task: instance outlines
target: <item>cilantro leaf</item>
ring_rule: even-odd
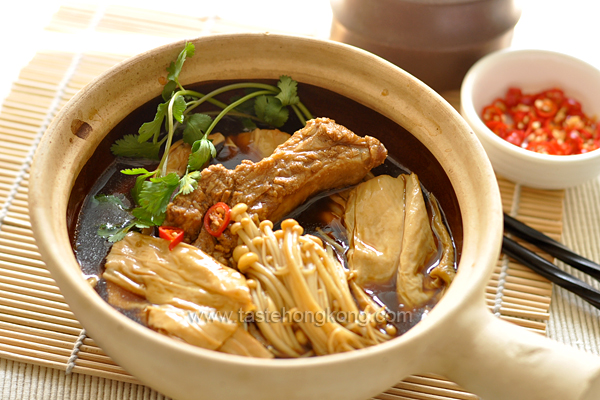
[[[151,214],[150,212],[142,207],[138,207],[132,210],[132,214],[135,218],[134,222],[136,227],[140,229],[148,228],[154,226],[160,226],[164,221],[165,217],[164,213],[156,216]]]
[[[143,188],[144,183],[148,177],[152,175],[152,173],[148,173],[150,174],[141,175],[136,178],[136,181],[130,192],[136,204],[140,204],[140,194]]]
[[[179,177],[174,173],[170,173],[163,177],[152,178],[143,182],[142,187],[139,193],[139,205],[143,208],[153,217],[158,216],[166,212],[166,208],[170,201],[173,193],[179,184]]]
[[[181,194],[186,195],[192,192],[196,189],[198,185],[198,181],[201,177],[200,171],[192,171],[183,176],[180,180],[180,189],[177,194],[177,195]]]
[[[140,143],[138,139],[139,135],[126,135],[122,138],[117,140],[111,147],[111,152],[116,156],[139,158],[158,159],[161,143],[156,143],[146,142]]]
[[[171,80],[169,80],[164,86],[162,93],[162,97],[165,102],[167,102],[172,97],[174,92],[177,91],[177,83]]]
[[[281,127],[287,120],[289,116],[289,110],[283,106],[281,102],[277,97],[263,95],[256,98],[255,105],[255,111],[258,118],[271,125],[277,127]]]
[[[168,103],[162,103],[157,106],[157,111],[153,120],[153,121],[142,124],[138,131],[139,135],[138,140],[140,143],[148,141],[152,137],[157,137],[160,132],[163,120],[165,119]]]
[[[114,226],[111,224],[107,224],[103,225],[98,229],[97,234],[102,237],[106,239],[111,243],[117,242],[123,239],[129,231],[134,225],[134,224],[130,222],[125,225],[120,227],[118,226]]]
[[[297,82],[290,77],[285,75],[282,75],[277,85],[281,91],[278,95],[274,96],[280,100],[283,106],[287,106],[296,104],[300,101],[297,95]]]
[[[123,210],[127,210],[128,208],[123,201],[126,200],[122,194],[117,195],[119,196],[114,195],[98,194],[93,198],[97,201],[101,203],[111,203],[115,205]]]
[[[124,169],[120,171],[123,174],[128,175],[132,175],[149,174],[148,176],[153,173],[153,171],[149,171],[145,168],[127,168],[129,169]]]
[[[155,173],[155,171],[149,171],[144,168],[132,168],[128,169],[124,169],[120,172],[126,175],[141,175],[136,178],[136,182],[132,188],[130,192],[135,202],[139,205],[139,194],[142,188],[144,181]]]
[[[235,110],[242,113],[250,115],[254,115],[254,99],[250,99],[235,107]],[[241,99],[243,97],[240,95],[234,95],[236,96],[231,96],[229,100],[230,104],[235,102]],[[244,91],[246,95],[256,91],[257,90],[246,90]]]
[[[242,118],[241,121],[244,128],[250,131],[257,129],[257,125],[256,124],[252,119],[248,118]]]
[[[179,96],[174,100],[172,110],[173,114],[173,118],[175,118],[178,122],[183,123],[184,117],[184,113],[187,107],[187,104],[183,96]]]
[[[141,229],[149,228],[155,226],[160,226],[164,222],[165,214],[158,216],[153,216],[146,210],[140,207],[137,207],[131,211],[131,214],[134,218],[119,226],[108,223],[103,225],[98,228],[97,233],[100,236],[106,239],[111,243],[117,242],[123,239],[130,230],[134,228]]]
[[[212,122],[212,118],[205,114],[196,113],[191,115],[186,118],[186,126],[183,132],[183,141],[191,145],[198,140],[201,140],[204,136],[204,134]]]
[[[216,156],[216,150],[211,140],[206,139],[202,139],[194,142],[192,146],[192,152],[188,159],[188,168],[193,171],[201,169],[205,163],[209,161],[211,158]]]
[[[255,110],[254,105],[255,99],[250,99],[235,107],[235,111],[252,116],[256,115],[255,114]],[[244,117],[240,118],[242,124],[244,128],[250,131],[256,129],[257,127],[256,123],[250,118]],[[235,101],[240,100],[242,96],[237,95],[235,96],[231,96],[230,103],[234,103]],[[247,95],[253,91],[245,90]]]
[[[168,80],[174,81],[177,83],[179,83],[178,79],[183,65],[187,57],[193,57],[195,51],[195,47],[191,42],[186,42],[184,49],[180,52],[176,60],[177,61],[172,62],[168,68],[167,67],[168,77],[167,75]]]

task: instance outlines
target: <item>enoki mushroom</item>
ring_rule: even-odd
[[[253,301],[257,308],[252,316],[261,333],[269,343],[272,351],[279,357],[299,357],[337,353],[370,346],[392,339],[397,329],[386,321],[385,308],[372,301],[360,288],[352,287],[356,300],[352,295],[349,285],[349,273],[340,263],[329,246],[325,246],[320,238],[310,235],[303,235],[303,229],[295,220],[289,219],[281,222],[281,230],[273,231],[273,223],[267,220],[259,222],[249,216],[246,204],[238,204],[231,211],[231,219],[236,222],[231,227],[232,233],[238,235],[240,244],[235,248],[233,256],[239,270],[247,276]]]

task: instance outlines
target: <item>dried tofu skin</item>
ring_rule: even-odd
[[[245,277],[237,271],[222,265],[195,247],[181,243],[172,250],[168,249],[168,241],[134,232],[131,232],[122,240],[114,244],[106,260],[106,269],[103,276],[107,281],[146,299],[150,303],[144,309],[146,324],[151,328],[163,334],[200,347],[245,356],[272,358],[273,356],[257,339],[244,330],[241,321],[247,312],[255,309]]]
[[[250,357],[269,358],[274,358],[274,354],[267,350],[264,345],[255,338],[246,330],[239,328],[228,338],[218,350],[218,351],[226,353]]]
[[[429,301],[433,293],[429,291],[425,293],[423,282],[423,269],[426,264],[434,255],[437,251],[437,247],[431,227],[427,210],[418,178],[414,173],[408,176],[406,182],[406,209],[404,233],[402,244],[402,249],[396,284],[396,291],[400,302],[407,308],[415,308]]]
[[[221,316],[213,309],[206,307],[199,307],[196,311],[189,310],[185,310],[169,305],[151,305],[146,308],[148,326],[153,329],[168,336],[180,339],[193,345],[212,350],[216,350],[224,344],[234,333],[238,328],[238,324],[230,320],[225,316]]]
[[[354,272],[356,283],[361,286],[372,283],[384,283],[390,281],[398,269],[405,222],[404,198],[405,194],[405,180],[403,175],[396,178],[386,175],[382,175],[362,183],[350,192],[344,217],[348,233],[350,249],[347,256],[350,269]]]
[[[249,357],[274,358],[273,354],[260,342],[244,329],[241,325],[215,310],[208,307],[200,307],[194,306],[186,310],[169,305],[153,305],[146,307],[147,326],[167,336],[181,340],[193,345],[207,349]]]
[[[452,240],[444,224],[441,214],[433,197],[433,222],[429,215],[418,177],[414,173],[393,178],[384,174],[362,183],[350,192],[344,217],[349,239],[348,263],[355,276],[355,283],[360,289],[375,284],[385,284],[394,280],[399,303],[406,309],[412,309],[424,305],[435,295],[437,290],[450,283],[454,277],[454,252]],[[441,260],[432,272],[431,279],[426,280],[425,269],[438,253],[438,246],[432,224],[438,235],[442,250]],[[358,288],[354,288],[355,296],[360,298]]]
[[[268,130],[270,129],[259,129],[257,128],[251,132],[249,146],[251,147],[263,158],[269,157],[280,144],[282,144],[289,139],[291,135],[276,129]]]
[[[447,287],[453,280],[456,274],[455,265],[455,260],[454,245],[451,237],[443,221],[442,215],[438,205],[437,199],[431,194],[430,195],[431,203],[433,211],[433,227],[441,243],[442,251],[442,256],[437,266],[429,273],[432,278],[434,287]]]
[[[239,152],[243,148],[249,159],[257,161],[270,156],[274,152],[277,147],[287,141],[292,135],[277,129],[261,129],[257,128],[250,132],[241,132],[234,137],[228,136],[225,140],[225,146],[230,148],[229,152],[235,154]]]
[[[176,142],[171,146],[167,162],[166,173],[176,173],[180,177],[185,175],[187,168],[188,160],[191,153],[191,145],[183,142],[183,140],[179,140],[181,141]]]
[[[170,304],[181,307],[183,303],[188,302],[213,308],[220,312],[236,314],[240,311],[247,312],[254,308],[245,277],[237,271],[219,263],[196,247],[181,242],[171,252],[168,248],[169,241],[135,232],[129,232],[124,239],[114,244],[106,259],[104,278],[142,297],[155,304]]]

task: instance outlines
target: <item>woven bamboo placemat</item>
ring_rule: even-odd
[[[69,309],[41,259],[31,232],[27,207],[28,172],[36,146],[52,118],[68,99],[93,78],[125,57],[106,53],[84,53],[40,51],[22,71],[0,109],[0,356],[3,362],[14,361],[138,385],[138,381],[117,365],[87,336]],[[91,6],[62,7],[47,28],[51,31],[74,35],[85,29],[112,34],[143,35],[174,38],[215,32],[260,30],[256,27],[244,26],[217,18],[198,18],[111,6],[100,14]],[[487,287],[486,294],[489,309],[497,316],[540,334],[546,333],[552,287],[548,281],[520,265],[501,258]],[[557,239],[561,237],[564,192],[536,190],[516,185],[498,176],[505,211]],[[474,399],[478,398],[441,377],[430,375],[410,376],[380,395],[377,399],[429,399],[433,400]],[[146,387],[137,393],[137,398],[163,398]]]

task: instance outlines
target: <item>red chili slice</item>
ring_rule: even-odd
[[[563,104],[567,109],[567,112],[572,115],[577,114],[577,115],[581,115],[581,110],[582,108],[581,103],[576,100],[572,98],[565,98]]]
[[[581,137],[581,133],[575,130],[570,132],[567,136],[566,144],[567,144],[569,152],[566,154],[580,154],[583,146],[583,138]]]
[[[555,139],[551,139],[548,143],[548,154],[557,155],[566,155],[571,154],[567,145],[563,142],[564,143],[560,143]]]
[[[522,104],[528,105],[529,106],[533,105],[535,98],[535,96],[533,95],[526,94],[521,97],[520,102]]]
[[[159,226],[159,235],[160,237],[169,241],[169,250],[173,250],[176,245],[183,241],[184,235],[184,230],[180,228],[168,226]]]
[[[550,118],[554,116],[558,111],[558,107],[556,103],[552,100],[548,98],[543,98],[543,97],[535,100],[534,104],[535,110],[538,116],[542,118]]]
[[[505,102],[508,107],[515,107],[519,102],[522,96],[522,92],[521,89],[512,87],[508,89],[506,96]]]
[[[210,235],[217,237],[221,235],[227,227],[230,221],[230,209],[228,205],[222,202],[218,202],[208,209],[204,217],[204,227]]]
[[[585,129],[578,129],[579,134],[581,137],[581,138],[586,140],[594,138],[593,137],[593,133],[589,131],[589,128]]]
[[[529,142],[526,148],[529,150],[545,154],[549,154],[549,146],[548,142],[544,142],[534,141],[533,142]]]
[[[547,90],[541,92],[541,96],[552,100],[558,104],[562,103],[564,99],[565,98],[564,93],[561,89],[555,88]]]
[[[488,106],[487,106],[483,109],[482,118],[485,121],[490,121],[494,120],[501,121],[501,119],[503,115],[503,111],[498,107],[494,105],[490,105]]]
[[[503,138],[507,141],[517,146],[521,146],[526,136],[524,131],[514,129],[507,132],[505,137]]]
[[[500,121],[498,121],[492,120],[494,121],[489,121],[485,122],[485,125],[495,133],[499,136],[503,137],[504,136],[506,132],[507,126],[504,122]]]

